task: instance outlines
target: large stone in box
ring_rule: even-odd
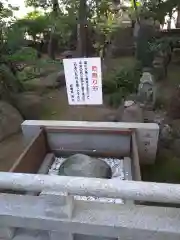
[[[76,154],[72,156],[71,156],[64,161],[61,165],[59,171],[59,175],[70,176],[88,177],[91,178],[108,178],[108,179],[112,177],[112,173],[111,168],[105,161],[98,159],[89,157],[89,156],[81,154]]]

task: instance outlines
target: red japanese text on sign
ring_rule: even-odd
[[[92,66],[92,90],[94,91],[98,91],[98,75],[97,72],[98,74],[98,70],[97,66]]]

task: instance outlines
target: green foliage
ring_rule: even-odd
[[[15,8],[10,4],[9,3],[7,7],[4,6],[3,2],[0,2],[0,17],[1,21],[3,20],[7,20],[7,18],[9,18],[13,16],[13,11],[15,11],[19,9]]]
[[[43,12],[35,9],[34,11],[27,13],[26,17],[24,18],[27,19],[38,19],[36,18],[44,16]]]
[[[8,52],[8,50],[11,54],[11,49],[17,48],[17,46],[19,43],[20,39],[22,40],[24,36],[22,38],[22,35],[18,28],[14,29],[12,29],[11,25],[15,20],[13,17],[13,7],[10,5],[7,7],[4,6],[2,2],[0,2],[0,48],[1,54],[5,52],[5,51]],[[20,44],[21,46],[21,41]]]
[[[157,53],[161,51],[165,51],[170,45],[170,40],[168,38],[165,38],[161,39],[155,39],[154,42],[150,43],[149,42],[150,51],[155,52],[153,53]]]
[[[18,77],[21,81],[22,82],[30,80],[35,78],[39,76],[39,72],[37,68],[38,67],[32,66],[30,67],[28,67],[23,70],[19,72],[18,73]]]
[[[164,19],[166,15],[172,15],[173,11],[178,7],[179,1],[180,0],[149,0],[144,0],[144,2],[141,8],[141,10],[140,12],[142,16],[147,16],[152,17],[157,20],[161,22],[159,23],[164,23]]]
[[[36,11],[34,11],[30,13],[24,18],[17,21],[16,22],[13,26],[13,28],[18,28],[22,30],[28,34],[30,36],[31,36],[34,41],[41,37],[40,36],[40,35],[45,33],[45,32],[49,31],[50,20],[48,16],[49,15],[41,15],[41,13]]]
[[[7,28],[4,32],[4,44],[3,44],[6,49],[6,50],[9,54],[13,54],[16,51],[22,46],[25,44],[24,34],[25,34],[24,30],[23,29],[15,28],[17,27],[12,28],[11,27]]]
[[[109,80],[104,82],[103,86],[103,90],[104,94],[108,94],[109,96],[109,102],[111,106],[117,107],[121,102],[124,99],[130,94],[136,92],[139,84],[139,82],[141,75],[141,66],[138,64],[136,64],[136,66],[132,68],[124,68],[116,72],[114,76]]]
[[[7,59],[11,60],[10,61],[18,63],[18,62],[25,63],[31,62],[36,60],[37,58],[37,51],[34,49],[30,47],[24,47],[18,50],[13,54],[8,56]]]
[[[77,24],[79,13],[80,0],[60,0],[59,5],[58,14],[54,15],[54,1],[48,0],[26,0],[26,4],[29,6],[38,7],[42,7],[42,3],[44,4],[43,6],[50,6],[52,11],[45,13],[44,17],[48,21],[43,21],[42,16],[37,16],[38,14],[34,13],[22,20],[26,26],[27,31],[30,36],[35,40],[40,33],[47,36],[50,40],[50,34],[52,34],[56,40],[58,38],[59,46],[62,48],[68,49],[69,46],[75,45],[73,40],[77,38],[76,34],[77,30]],[[96,49],[98,54],[105,51],[106,44],[110,39],[113,33],[117,27],[117,19],[111,8],[112,3],[108,0],[96,1],[98,0],[87,1],[87,19],[91,24],[88,26],[93,26],[93,30],[95,30],[96,37],[95,42],[92,40]]]
[[[132,19],[134,20],[138,17],[139,18],[149,17],[148,18],[152,17],[154,20],[158,20],[161,24],[164,24],[165,18],[166,15],[172,16],[173,12],[177,9],[179,4],[179,0],[144,0],[142,1],[131,0],[131,8],[129,9],[129,13]],[[136,9],[134,6],[134,2],[136,1]]]
[[[113,35],[119,27],[119,23],[118,23],[116,14],[114,12],[111,8],[111,4],[110,6],[109,1],[106,0],[104,1],[99,1],[95,8],[96,13],[93,18],[93,20],[95,24],[94,28],[96,37],[94,46],[97,51],[98,54],[102,57],[104,57],[104,53],[106,49],[107,43],[110,42],[111,39]]]
[[[18,92],[22,90],[23,88],[22,84],[21,83],[14,75],[8,66],[4,64],[1,64],[0,67],[0,96],[2,96],[4,94],[8,94],[8,92]]]
[[[11,80],[13,84],[14,80],[15,82],[15,77],[10,70],[5,64],[1,64],[0,67],[0,77],[1,81],[5,82],[7,83],[7,87],[11,87]]]
[[[25,3],[27,7],[32,7],[36,8],[40,7],[46,9],[51,6],[52,2],[51,0],[25,0]]]
[[[158,39],[154,39],[154,41],[153,42],[149,44],[150,48],[151,51],[155,53],[161,52],[160,51],[169,53],[171,50],[171,46],[178,46],[180,41],[180,37],[163,37],[165,38]]]
[[[119,89],[120,90],[110,95],[109,96],[109,104],[111,107],[118,108],[124,98],[124,97],[121,90]]]
[[[25,18],[19,20],[15,23],[13,27],[17,26],[18,28],[23,30],[24,29],[27,34],[35,41],[38,41],[42,39],[47,40],[51,39],[50,38],[51,31],[53,30],[55,38],[58,39],[59,45],[62,47],[68,48],[69,45],[70,47],[70,41],[72,38],[73,31],[76,30],[76,20],[74,15],[73,14],[69,15],[64,13],[60,11],[59,12],[58,16],[55,18],[52,13],[48,13],[44,14],[38,11],[34,11],[29,13],[25,17]]]
[[[17,11],[17,8],[15,8],[9,4],[6,8],[2,1],[0,1],[0,55],[0,97],[9,99],[10,97],[10,93],[15,92],[22,91],[23,87],[21,83],[18,79],[15,74],[15,71],[14,64],[8,60],[8,56],[14,53],[19,47],[23,45],[24,37],[24,33],[17,28],[12,28],[12,24],[14,23],[15,19],[13,16],[13,11]]]
[[[72,40],[72,36],[75,31],[76,33],[77,24],[77,20],[76,22],[75,16],[71,15],[71,16],[65,14],[60,16],[54,21],[52,17],[51,20],[52,26],[55,26],[55,34],[58,39],[59,39],[59,43],[61,47],[63,46],[68,48],[70,44],[70,40]]]
[[[62,62],[60,61],[54,61],[50,59],[39,59],[35,61],[34,62],[34,63],[26,67],[20,72],[18,74],[18,78],[22,81],[20,82],[28,81],[35,78],[46,76],[51,73],[54,72],[60,71],[62,68]]]

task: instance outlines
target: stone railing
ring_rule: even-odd
[[[139,205],[135,205],[129,202],[125,204],[117,204],[94,202],[87,202],[73,199],[73,194],[100,197],[109,197],[136,200],[141,202],[146,201],[150,201],[164,203],[180,203],[180,185],[158,183],[154,183],[127,181],[123,181],[69,177],[26,174],[10,173],[0,173],[0,189],[8,189],[17,193],[15,194],[9,194],[5,193],[0,195],[0,239],[29,240],[90,239],[149,239],[170,239],[174,240],[180,238],[180,211],[178,208],[156,207]],[[43,194],[29,195],[22,195],[22,191],[39,193],[43,191]],[[16,192],[21,190],[21,195]],[[61,196],[60,192],[66,193]]]

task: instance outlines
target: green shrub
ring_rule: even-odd
[[[114,93],[109,95],[109,105],[115,108],[117,108],[120,104],[122,102],[123,96],[121,91],[117,92]]]
[[[22,84],[16,76],[14,75],[9,67],[10,66],[4,65],[6,64],[1,64],[0,67],[0,98],[8,96],[11,93],[16,93],[23,90],[23,86]]]
[[[23,83],[23,81],[27,81],[32,79],[40,77],[44,77],[53,72],[56,72],[61,70],[63,65],[61,61],[54,61],[47,59],[37,59],[27,66],[20,72],[18,72],[18,77]]]
[[[18,72],[17,77],[18,75],[18,77],[22,82],[25,81],[38,77],[40,74],[40,72],[38,68],[34,66],[29,66],[31,67],[27,67],[22,70],[23,71]]]
[[[35,61],[37,58],[37,51],[34,49],[30,47],[24,47],[18,50],[13,54],[9,56],[8,55],[8,59],[12,61],[13,62],[23,62],[27,63],[28,62]]]
[[[141,67],[139,63],[132,68],[124,68],[118,71],[114,74],[110,80],[106,80],[103,84],[103,93],[109,95],[109,103],[110,105],[115,107],[119,105],[121,103],[122,99],[125,99],[129,94],[134,93],[136,92],[139,84],[139,82],[141,75]]]

